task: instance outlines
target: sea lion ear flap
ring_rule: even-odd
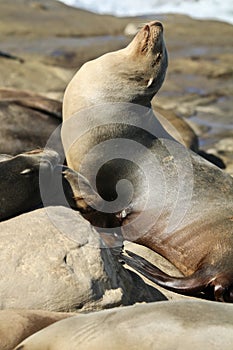
[[[149,40],[150,34],[150,29],[149,25],[145,25],[143,29],[143,47],[147,48],[148,38]]]
[[[144,33],[146,34],[144,34],[147,38],[150,32],[150,28],[148,24],[146,24],[143,29],[144,29]]]

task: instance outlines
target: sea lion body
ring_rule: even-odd
[[[168,230],[169,222],[172,218],[172,210],[178,209],[172,204],[162,210],[160,216],[146,233],[137,238],[135,242],[150,248],[163,256],[171,262],[184,274],[185,278],[171,278],[143,259],[129,252],[130,258],[126,256],[122,257],[124,261],[153,281],[164,287],[176,292],[191,295],[197,295],[201,292],[206,292],[207,298],[212,297],[208,290],[209,286],[213,289],[215,300],[233,302],[233,254],[232,250],[233,244],[233,182],[232,178],[218,169],[197,156],[193,155],[194,163],[193,191],[192,196],[182,218],[172,230]],[[123,236],[131,239],[138,230],[137,223],[129,225],[138,213],[134,213],[132,204],[131,213],[129,211],[122,223]],[[156,216],[156,212],[150,214]],[[181,206],[178,210],[183,210]]]
[[[97,193],[91,187],[87,179],[80,174],[69,168],[59,164],[60,158],[57,152],[48,149],[42,150],[38,149],[13,156],[6,154],[0,154],[0,221],[8,219],[41,206],[67,206],[79,211],[84,214],[90,215],[93,211],[92,206],[96,204],[100,199]],[[81,185],[83,192],[79,189]],[[93,205],[88,205],[87,202]]]
[[[169,260],[184,274],[184,278],[174,279],[155,268],[148,265],[138,257],[122,257],[123,260],[161,285],[181,293],[195,295],[211,287],[214,291],[216,300],[233,301],[233,179],[177,142],[167,133],[149,108],[151,100],[162,84],[167,66],[167,55],[162,36],[162,27],[156,22],[151,22],[142,28],[127,48],[114,53],[107,54],[84,65],[69,84],[65,93],[63,107],[64,123],[62,129],[62,139],[69,166],[84,175],[97,190],[105,201],[102,210],[114,213],[121,222],[124,238],[146,246],[157,252]],[[133,186],[132,190],[127,181]]]
[[[64,154],[61,142],[59,128],[62,118],[62,102],[55,100],[27,91],[14,89],[0,88],[0,121],[1,125],[0,134],[0,153],[5,153],[15,155],[32,150],[36,148],[44,148],[46,145],[52,133],[53,133],[53,143],[50,147],[58,152],[62,158]],[[57,136],[55,140],[55,131],[56,129]]]
[[[150,303],[140,303],[133,306],[128,306],[84,314],[81,314],[74,317],[59,321],[26,339],[15,348],[15,350],[61,350],[59,349],[68,350],[99,350],[100,348],[108,350],[118,350],[133,349],[154,350],[158,349],[163,350],[178,348],[179,350],[196,349],[217,350],[219,349],[230,350],[232,346],[233,336],[232,328],[233,330],[232,306],[204,301],[184,301],[166,301]]]
[[[35,150],[14,156],[4,155],[0,156],[0,220],[4,220],[30,210],[41,204],[40,185],[39,180],[40,170],[44,175],[48,185],[52,178],[53,167],[59,162],[59,156],[55,151],[49,150],[44,151],[42,150]]]

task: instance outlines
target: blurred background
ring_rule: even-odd
[[[140,0],[111,0],[105,1],[85,0],[59,0],[69,5],[85,9],[102,14],[111,14],[119,16],[136,16],[159,13],[177,13],[190,15],[195,18],[212,19],[216,19],[228,22],[233,24],[233,8],[232,1],[228,0],[152,0],[148,0],[143,2]]]

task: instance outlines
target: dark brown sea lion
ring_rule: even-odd
[[[51,150],[44,151],[40,149],[14,156],[4,155],[0,156],[0,221],[15,216],[32,209],[39,205],[41,201],[39,181],[39,172],[41,171],[45,175],[48,182],[48,186],[52,178],[53,167],[58,163],[59,157],[57,153]]]
[[[77,73],[67,88],[64,98],[64,123],[62,129],[62,138],[69,166],[84,175],[103,198],[102,211],[113,214],[120,220],[124,238],[148,247],[165,257],[184,274],[185,278],[175,279],[150,268],[144,262],[139,264],[135,257],[124,260],[165,287],[181,293],[195,295],[212,289],[216,300],[233,302],[233,179],[174,140],[164,129],[149,108],[151,100],[161,86],[166,72],[167,58],[162,26],[159,22],[152,22],[145,25],[125,49],[104,55],[96,60],[86,63]]]
[[[14,89],[0,88],[0,122],[1,126],[0,131],[0,153],[4,153],[14,155],[32,150],[38,148],[44,148],[50,136],[60,125],[62,118],[61,114],[62,108],[61,102],[27,91]],[[64,155],[61,143],[59,132],[55,141],[54,137],[54,145],[50,145],[64,158]]]
[[[91,215],[95,210],[91,207],[96,205],[100,199],[97,193],[91,187],[88,181],[80,174],[65,166],[58,164],[60,159],[59,155],[54,151],[49,149],[43,150],[38,149],[15,156],[4,154],[0,155],[0,221],[4,220],[34,209],[39,206],[50,206],[59,205],[68,206],[83,213],[83,215],[89,215],[92,222]],[[83,190],[83,196],[80,190],[80,185]],[[86,204],[91,202],[92,206]]]
[[[155,108],[153,105],[153,109],[156,116],[169,134],[173,135],[175,139],[189,148],[193,151],[197,153],[199,149],[199,143],[198,138],[194,131],[185,119],[176,115],[173,111],[160,108],[156,106]]]

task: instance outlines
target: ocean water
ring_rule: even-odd
[[[177,13],[190,15],[195,18],[208,19],[215,19],[233,24],[233,0],[143,0],[98,0],[59,0],[69,5],[85,9],[102,14],[111,14],[119,16],[131,16],[152,14],[161,13]]]

